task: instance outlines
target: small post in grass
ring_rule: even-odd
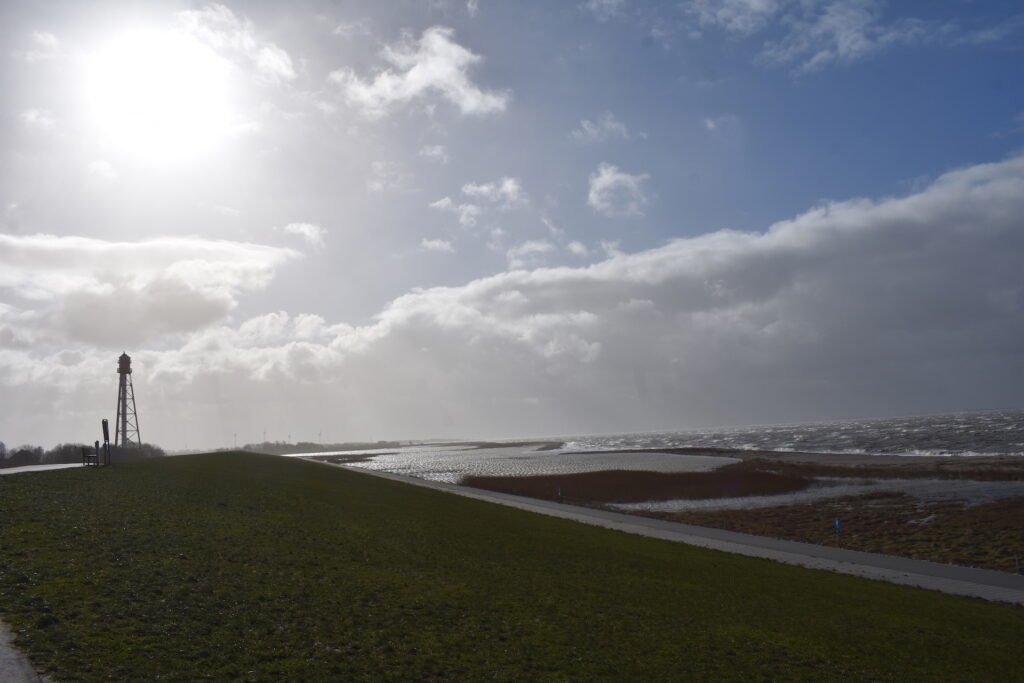
[[[841,530],[840,522],[839,518],[834,518],[834,530],[835,536],[838,542],[840,538]]]

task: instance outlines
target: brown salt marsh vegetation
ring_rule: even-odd
[[[810,503],[709,511],[659,511],[627,510],[636,514],[766,536],[947,563],[1013,572],[1024,559],[1024,498],[1014,498],[970,506],[963,500],[925,501],[902,492],[876,492],[868,495],[837,498]],[[637,471],[611,471],[528,477],[465,477],[462,485],[594,507],[604,507],[610,504],[677,499],[733,498],[800,491],[810,485],[845,478],[883,482],[910,479],[981,481],[1024,481],[1024,458],[1005,456],[935,457],[797,453],[686,448],[644,451],[690,455],[714,455],[742,460],[709,472],[671,473]],[[841,519],[841,534],[836,537],[833,520]]]
[[[795,473],[801,476],[819,477],[972,479],[978,481],[1024,481],[1024,456],[930,456],[876,455],[857,453],[836,453],[790,452],[688,447],[687,448],[639,449],[628,451],[638,453],[664,453],[682,455],[716,456],[742,460],[746,466],[742,469]],[[598,454],[606,451],[594,451],[587,454]],[[623,453],[619,450],[606,452]],[[572,456],[580,453],[565,453]]]
[[[813,480],[797,474],[762,471],[741,462],[725,466],[709,472],[662,472],[627,470],[609,470],[564,474],[523,476],[515,477],[470,475],[463,478],[461,485],[506,493],[544,499],[587,504],[636,502],[652,500],[669,500],[679,498],[716,498],[793,492],[807,487]]]
[[[644,514],[674,521],[772,537],[965,566],[971,566],[1016,573],[1019,561],[1024,567],[1024,499],[1018,498],[967,507],[960,501],[922,501],[906,494],[891,492],[835,499],[816,503],[744,510],[665,512],[649,512]],[[834,519],[840,519],[840,535],[834,533]]]

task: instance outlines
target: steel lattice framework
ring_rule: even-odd
[[[141,447],[141,443],[132,380],[131,360],[127,353],[121,353],[118,364],[119,384],[116,416],[114,445],[125,447]]]

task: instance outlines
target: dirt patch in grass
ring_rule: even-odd
[[[952,564],[1012,572],[1017,570],[1017,557],[1024,566],[1024,499],[1012,499],[967,508],[959,501],[925,502],[903,493],[881,493],[807,504],[755,509],[699,512],[643,513],[653,517],[759,535]],[[840,519],[840,536],[834,533],[834,521]]]
[[[603,503],[620,503],[683,498],[713,498],[786,493],[805,489],[812,480],[796,474],[762,471],[745,463],[736,463],[708,472],[668,472],[612,470],[565,474],[524,476],[520,477],[470,475],[463,478],[462,485],[494,491],[557,501],[588,504]]]

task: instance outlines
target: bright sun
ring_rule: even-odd
[[[122,34],[104,43],[90,58],[86,83],[90,111],[103,143],[115,146],[124,152],[159,160],[182,159],[192,157],[209,149],[230,133],[233,119],[230,104],[230,65],[212,50],[190,36],[181,33],[138,30]]]

